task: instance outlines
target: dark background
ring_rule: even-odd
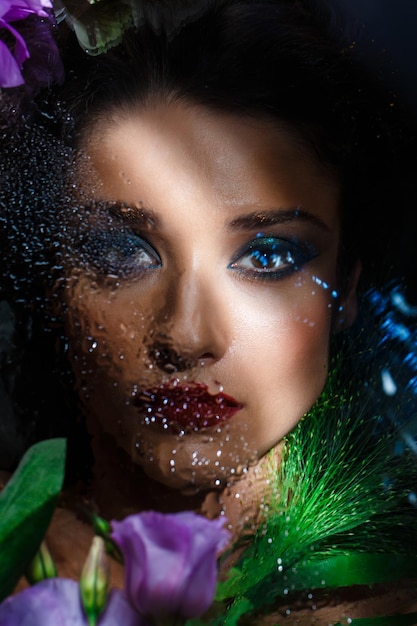
[[[417,0],[332,0],[344,15],[350,25],[350,35],[363,57],[372,69],[378,73],[384,83],[395,92],[399,101],[403,103],[415,118],[417,127]],[[387,216],[387,220],[392,220],[392,232],[396,239],[398,273],[403,274],[406,280],[408,298],[417,304],[417,166],[416,171],[411,167],[411,187],[407,206],[393,207],[393,216]],[[417,131],[414,139],[416,147],[414,157],[409,159],[417,163]]]
[[[357,43],[363,51],[369,61],[377,70],[382,72],[388,84],[397,90],[399,97],[404,98],[417,113],[417,0],[332,0],[352,22],[352,34],[356,35]]]

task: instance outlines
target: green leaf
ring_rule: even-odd
[[[417,578],[417,559],[416,555],[398,554],[381,554],[351,553],[331,557],[326,559],[314,559],[302,561],[293,568],[286,571],[283,577],[283,587],[289,591],[304,589],[327,588],[356,585],[368,585],[407,578]]]
[[[245,614],[249,612],[253,609],[253,605],[247,598],[243,597],[241,598],[237,598],[229,608],[222,622],[222,626],[237,626],[241,617]]]
[[[281,572],[276,572],[267,576],[257,585],[251,587],[246,593],[255,606],[259,606],[256,601],[262,594],[262,603],[269,604],[274,602],[279,597],[285,598],[290,593],[302,590],[327,589],[356,585],[369,585],[407,578],[417,578],[417,556],[404,554],[384,554],[350,553],[324,558],[318,558],[302,560],[293,566]]]
[[[64,480],[66,443],[64,438],[46,440],[34,445],[26,452],[12,477],[0,495],[0,601],[12,592],[20,578],[35,555],[50,523]]]
[[[216,589],[215,600],[218,601],[226,600],[236,595],[240,592],[240,585],[242,577],[242,572],[237,568],[231,568],[228,572],[228,576],[226,580],[218,582]]]
[[[348,553],[326,558],[316,558],[302,560],[293,566],[281,572],[276,572],[267,576],[257,585],[253,586],[245,592],[246,597],[250,599],[254,607],[258,609],[262,606],[275,604],[279,598],[286,599],[291,593],[303,590],[313,591],[317,589],[330,589],[340,587],[348,587],[354,585],[368,585],[407,578],[415,578],[417,583],[417,559],[416,555],[398,554],[384,554]]]

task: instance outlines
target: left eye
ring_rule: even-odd
[[[120,277],[135,274],[140,276],[146,272],[161,267],[162,263],[158,253],[147,241],[131,232],[115,232],[110,230],[98,232],[81,241],[79,245],[84,262],[93,266],[101,275],[112,275]]]
[[[281,278],[297,270],[308,261],[312,259],[315,255],[314,251],[309,247],[292,242],[287,240],[274,237],[259,237],[245,245],[235,256],[229,266],[229,268],[256,278],[277,279]]]

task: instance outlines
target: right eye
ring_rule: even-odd
[[[140,276],[146,272],[160,268],[162,264],[161,258],[155,249],[143,238],[131,231],[120,231],[109,229],[86,237],[79,245],[83,262],[87,265],[91,265],[97,272],[103,275],[114,276],[119,278],[127,276]]]
[[[269,281],[277,281],[297,271],[306,263],[316,256],[316,252],[306,243],[299,243],[278,237],[266,236],[259,236],[242,247],[238,252],[230,264],[229,268],[250,279]]]

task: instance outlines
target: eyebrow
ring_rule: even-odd
[[[279,224],[286,224],[300,220],[303,222],[314,224],[323,230],[330,232],[330,229],[322,219],[315,215],[298,206],[291,208],[279,208],[262,211],[251,212],[234,218],[227,223],[227,227],[231,230],[236,230],[249,231],[268,227]],[[160,221],[155,212],[151,209],[146,207],[140,202],[134,204],[118,201],[95,201],[85,206],[88,208],[98,208],[102,210],[106,210],[112,215],[127,222],[132,222],[137,226],[145,229],[156,230],[160,225]]]
[[[133,204],[117,201],[95,201],[88,205],[87,208],[96,208],[103,210],[107,210],[109,214],[126,222],[134,223],[135,225],[145,229],[154,230],[159,226],[160,221],[155,213],[152,209],[144,207],[141,202]]]
[[[328,225],[319,217],[300,207],[292,208],[280,208],[263,211],[252,212],[235,218],[227,224],[228,228],[235,230],[243,230],[248,231],[280,224],[286,224],[297,221],[311,223],[328,232],[330,231]]]

